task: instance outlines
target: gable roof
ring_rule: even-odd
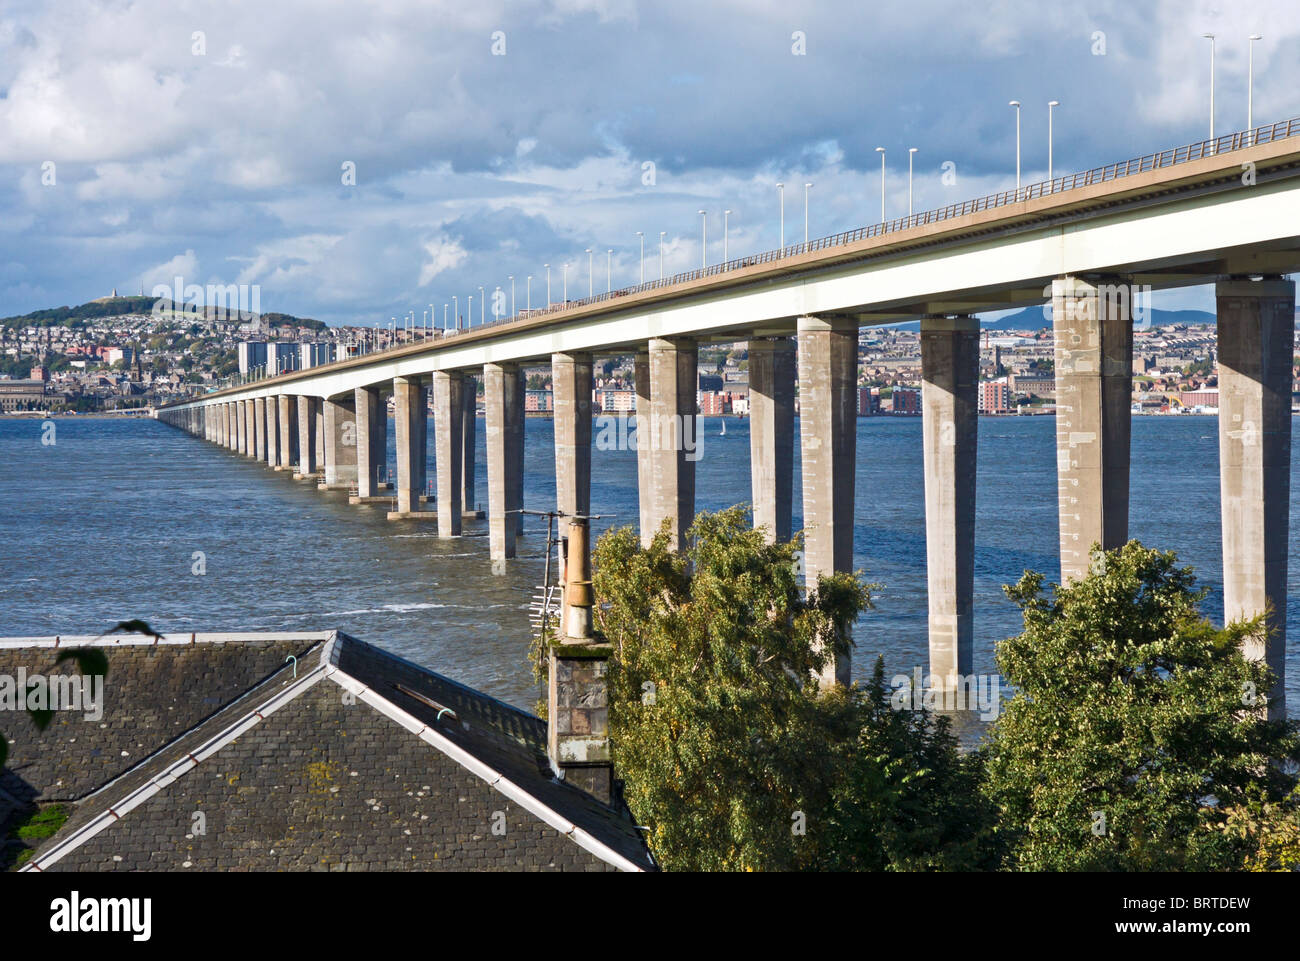
[[[243,642],[271,646],[250,652],[254,665],[265,665],[276,643],[308,645],[296,664],[281,664],[187,728],[155,726],[166,742],[83,795],[64,827],[37,850],[23,871],[194,867],[306,867],[336,870],[367,868],[526,868],[654,870],[643,839],[622,804],[612,807],[557,779],[545,754],[546,723],[518,709],[340,632],[312,635],[241,635]],[[185,827],[201,811],[210,833],[196,837]],[[60,755],[77,755],[75,746],[59,744]],[[120,659],[110,654],[110,679]],[[18,645],[0,640],[0,652]]]

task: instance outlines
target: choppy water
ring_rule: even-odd
[[[119,620],[140,617],[162,631],[341,629],[525,708],[536,701],[526,657],[529,599],[542,578],[544,521],[529,516],[520,556],[502,577],[491,574],[485,521],[467,521],[465,538],[442,541],[425,527],[385,521],[383,506],[349,507],[345,493],[324,492],[154,421],[60,420],[54,446],[42,446],[41,421],[7,419],[0,429],[0,635],[102,632]],[[859,419],[855,563],[883,587],[856,629],[855,675],[864,676],[881,652],[892,675],[927,663],[922,457],[920,419]],[[1000,589],[1030,568],[1058,578],[1053,419],[1037,417],[980,419],[977,518],[975,671],[992,673],[994,642],[1019,631],[1019,614]],[[1221,616],[1217,423],[1213,417],[1137,417],[1133,420],[1131,534],[1149,545],[1175,549],[1213,591],[1205,611]],[[748,423],[707,419],[697,482],[698,509],[718,509],[749,498]],[[594,450],[592,507],[622,525],[637,523],[636,453]],[[525,506],[543,509],[554,505],[552,422],[530,418],[526,430]],[[1288,704],[1300,715],[1300,565],[1292,563],[1289,608]],[[487,506],[484,431],[480,420],[477,501]],[[1292,555],[1296,551],[1300,514],[1293,502]],[[195,551],[205,556],[206,575],[192,574]],[[800,497],[796,470],[796,528]]]

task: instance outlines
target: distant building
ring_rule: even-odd
[[[298,344],[285,342],[268,342],[267,347],[267,355],[266,360],[268,373],[275,374],[293,371],[300,369],[300,353]]]
[[[1183,407],[1188,408],[1198,407],[1219,409],[1219,390],[1215,388],[1202,388],[1197,390],[1182,391],[1179,398]]]
[[[722,416],[731,413],[730,395],[722,391],[702,391],[697,391],[697,403],[700,416]]]
[[[1032,370],[1022,373],[1011,375],[1008,382],[1012,393],[1017,394],[1033,395],[1042,398],[1054,398],[1056,391],[1055,373]]]
[[[554,411],[551,389],[527,389],[525,396],[525,411]]]
[[[299,369],[307,369],[331,362],[331,345],[327,343],[308,342],[299,344],[300,354]]]
[[[36,379],[23,379],[21,380],[0,380],[0,410],[7,412],[44,408],[46,404],[46,386],[44,380]]]
[[[891,409],[894,414],[921,414],[921,391],[915,388],[895,387],[891,394]]]
[[[980,382],[978,389],[978,396],[979,412],[993,414],[1010,412],[1013,408],[1010,388],[1006,378]]]
[[[879,413],[879,389],[870,387],[858,387],[858,416],[870,416]]]
[[[251,371],[265,366],[267,361],[267,343],[263,341],[243,341],[238,344],[238,360],[240,375],[246,375]]]
[[[636,396],[634,390],[622,388],[608,388],[598,391],[599,396],[600,410],[607,413],[631,412],[636,410]]]

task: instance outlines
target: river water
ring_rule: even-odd
[[[527,660],[529,601],[543,577],[545,520],[528,516],[518,558],[497,576],[488,561],[487,521],[466,521],[463,538],[439,541],[430,527],[385,520],[385,506],[348,506],[346,493],[325,492],[152,420],[59,419],[53,445],[44,444],[41,420],[4,418],[0,425],[0,636],[101,633],[120,620],[139,617],[163,632],[340,629],[526,709],[537,700]],[[856,628],[855,677],[863,677],[882,653],[891,676],[927,664],[921,419],[879,417],[858,420],[855,564],[883,586]],[[1049,416],[980,419],[979,436],[974,669],[992,674],[994,643],[1019,631],[1020,615],[1000,589],[1030,568],[1058,578],[1054,422]],[[1211,416],[1133,418],[1130,536],[1175,551],[1212,590],[1205,613],[1217,619],[1222,612],[1217,423]],[[697,508],[711,511],[749,499],[749,423],[706,418],[697,478]],[[592,510],[615,517],[596,526],[637,523],[636,452],[593,450]],[[526,425],[525,504],[534,510],[554,507],[553,423],[531,418]],[[1300,565],[1290,565],[1288,700],[1291,715],[1300,715]],[[476,501],[486,508],[485,432],[480,418]],[[1293,485],[1291,551],[1295,555],[1300,519]],[[800,525],[797,469],[795,527]],[[206,573],[195,574],[197,551]]]

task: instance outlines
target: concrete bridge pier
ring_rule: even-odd
[[[298,461],[298,429],[297,396],[284,394],[278,397],[278,410],[280,451],[276,471],[293,470]]]
[[[256,460],[265,460],[265,398],[254,398],[249,403],[250,428],[251,444],[249,456]]]
[[[1274,278],[1256,281],[1230,279],[1216,284],[1218,345],[1220,469],[1225,623],[1265,614],[1264,632],[1245,641],[1245,656],[1266,662],[1276,676],[1276,686],[1268,695],[1267,715],[1272,719],[1285,718],[1285,663],[1291,449],[1291,410],[1295,296],[1295,282]]]
[[[805,579],[809,589],[815,589],[820,575],[852,570],[856,458],[857,372],[857,321],[851,317],[827,316],[798,318],[798,372],[800,392],[802,489],[805,532]],[[850,682],[851,657],[847,652],[830,663],[820,679],[823,687]]]
[[[265,399],[266,447],[266,463],[272,468],[278,470],[281,444],[279,434],[278,398],[273,396]]]
[[[433,520],[437,515],[433,512],[421,511],[421,499],[425,488],[427,455],[427,420],[428,390],[418,377],[395,377],[393,383],[395,416],[396,468],[396,510],[388,512],[387,519]]]
[[[973,611],[977,445],[978,427],[979,323],[973,316],[923,318],[921,325],[922,395],[929,623],[929,663],[934,685],[946,691],[956,686],[957,678],[973,672]]]
[[[506,559],[516,557],[516,541],[522,515],[517,513],[522,507],[522,483],[524,412],[524,387],[523,372],[517,363],[493,363],[484,366],[485,408],[485,422],[489,495],[488,511],[490,556],[496,572],[505,573],[501,567]]]
[[[593,361],[590,352],[552,354],[552,368],[557,509],[567,517],[590,515],[592,421],[591,402],[593,386]]]
[[[324,460],[326,448],[324,424],[324,400],[314,398],[313,411],[317,476],[323,479],[324,471]]]
[[[681,552],[686,546],[686,534],[695,517],[695,465],[702,453],[696,416],[698,347],[694,338],[653,338],[649,343],[649,368],[651,428],[651,515],[647,518],[651,533],[657,532],[665,519],[670,519],[670,549]]]
[[[325,398],[322,407],[324,418],[324,480],[317,488],[324,490],[351,490],[358,485],[358,456],[357,417],[352,396],[338,399]]]
[[[792,502],[794,459],[794,394],[796,367],[795,344],[789,337],[753,338],[748,343],[750,390],[749,398],[753,527],[765,529],[768,543],[789,541],[792,534]]]
[[[1053,282],[1052,308],[1055,340],[1056,422],[1061,583],[1085,577],[1089,570],[1091,545],[1098,543],[1104,551],[1120,547],[1128,540],[1132,370],[1131,286],[1120,278],[1088,278],[1066,276]]]
[[[460,371],[438,371],[433,374],[435,433],[435,464],[437,479],[437,491],[438,537],[458,537],[462,532],[463,496],[461,486],[463,482],[463,436],[465,409],[464,394],[466,379]]]
[[[293,476],[295,480],[314,479],[319,469],[320,450],[316,441],[317,436],[315,427],[321,402],[318,398],[303,395],[297,398],[299,451],[298,470]]]
[[[383,396],[378,387],[359,387],[354,390],[354,400],[356,420],[357,492],[359,502],[364,503],[362,499],[378,496],[379,484],[386,473],[387,441],[387,411]]]
[[[642,548],[649,547],[655,531],[652,520],[654,514],[653,453],[652,442],[653,434],[650,393],[650,365],[648,347],[636,352],[634,358],[634,383],[636,402],[635,426],[636,430],[638,473],[639,526]]]
[[[230,423],[230,405],[224,402],[217,405],[218,413],[218,421],[219,443],[222,446],[230,450],[232,433]]]
[[[249,449],[248,416],[248,401],[235,401],[238,420],[237,452],[242,455],[246,455]]]
[[[467,519],[476,519],[478,515],[475,501],[476,475],[477,378],[467,373],[464,378],[463,397],[461,475],[462,516]]]

